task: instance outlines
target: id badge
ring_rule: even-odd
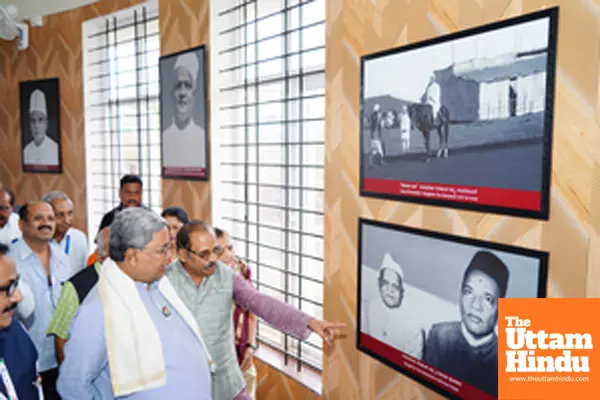
[[[6,393],[8,394],[8,400],[18,400],[17,394],[14,385],[7,368],[5,363],[3,359],[0,359],[0,376],[4,385]]]

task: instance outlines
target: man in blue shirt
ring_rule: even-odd
[[[112,222],[109,237],[109,258],[101,265],[99,280],[80,306],[70,325],[69,338],[64,349],[64,360],[61,364],[57,387],[63,400],[101,400],[108,399],[149,400],[180,399],[211,400],[211,358],[207,351],[194,318],[164,275],[170,243],[166,222],[158,214],[143,208],[133,207],[119,211]]]
[[[19,277],[17,273],[15,263],[7,256],[8,248],[5,244],[0,244],[0,382],[0,398],[35,400],[39,399],[38,395],[39,385],[36,367],[37,352],[33,343],[26,331],[18,321],[13,318],[13,311],[23,298],[18,287]]]
[[[54,234],[55,224],[54,212],[51,206],[44,202],[32,202],[24,204],[20,211],[20,226],[23,237],[11,246],[8,256],[15,262],[23,286],[25,299],[34,301],[33,313],[24,312],[22,303],[16,310],[16,316],[25,325],[35,345],[39,355],[39,367],[43,382],[44,396],[45,400],[59,399],[55,386],[58,370],[53,337],[46,333],[51,318],[59,298],[62,284],[70,278],[76,272],[72,268],[66,255],[56,244],[51,243]]]

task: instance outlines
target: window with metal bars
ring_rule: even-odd
[[[323,215],[325,83],[325,0],[213,0],[211,48],[212,62],[212,98],[213,222],[233,236],[236,253],[250,264],[257,289],[288,303],[318,318],[323,315]],[[258,330],[259,343],[276,349],[282,353],[286,362],[295,360],[298,370],[308,368],[319,373],[322,369],[322,340],[315,334],[306,341],[300,342],[270,327],[261,320]]]
[[[85,117],[86,176],[89,239],[94,240],[101,218],[105,213],[119,204],[118,194],[121,177],[126,174],[138,174],[143,182],[143,203],[156,211],[161,212],[161,187],[160,170],[161,164],[159,98],[159,77],[158,66],[160,54],[159,44],[158,3],[154,0],[113,14],[86,21],[83,25],[83,61]]]

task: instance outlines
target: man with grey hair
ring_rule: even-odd
[[[185,168],[196,167],[206,168],[205,151],[205,130],[194,122],[193,115],[195,108],[196,93],[199,86],[198,78],[200,65],[198,57],[195,52],[188,52],[178,56],[174,65],[172,77],[173,86],[171,93],[173,97],[174,111],[173,121],[163,133],[162,142],[162,148],[163,165],[167,168]]]
[[[89,254],[88,241],[86,235],[81,231],[73,227],[74,215],[74,206],[72,201],[66,193],[56,190],[45,194],[41,200],[51,205],[54,211],[56,225],[53,240],[66,254],[74,271],[78,271],[84,268]]]
[[[99,279],[99,272],[102,264],[108,257],[108,248],[110,227],[106,227],[98,234],[98,246],[95,252],[97,254],[95,263],[78,272],[63,285],[58,303],[50,321],[47,333],[49,335],[53,335],[55,339],[56,358],[59,365],[64,360],[64,347],[69,335],[68,333],[70,324],[77,310]]]
[[[169,281],[164,276],[170,244],[166,221],[153,211],[138,207],[121,210],[112,222],[109,237],[109,258],[103,262],[98,283],[84,300],[72,321],[58,380],[58,390],[63,400],[127,398],[131,400],[164,398],[210,400],[212,359],[206,350],[197,324]]]

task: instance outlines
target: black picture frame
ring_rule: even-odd
[[[556,63],[559,7],[539,11],[403,46],[361,56],[359,160],[361,196],[544,220],[549,220]],[[440,63],[435,52],[448,55],[448,48],[467,46],[467,41],[491,37],[507,30],[527,29],[533,23],[545,24],[547,20],[546,36],[533,35],[542,41],[547,40],[547,46],[537,51],[515,53],[509,64],[501,57],[491,58],[498,64],[486,64],[485,56],[477,57],[474,62],[452,62],[442,69],[420,67],[421,54],[431,51],[429,65]],[[394,91],[409,94],[416,99],[415,76],[403,76],[396,66],[403,64],[416,74],[432,74],[438,86],[438,102],[432,97],[440,112],[428,111],[420,103],[428,92],[430,83],[424,89],[420,100],[409,100],[393,96]],[[425,135],[416,126],[433,128],[430,123],[434,112],[436,124],[441,126],[441,138],[435,128],[429,134],[432,153],[425,152]],[[387,62],[396,83],[387,82],[383,61]],[[493,113],[493,95],[499,96],[502,102]],[[438,154],[436,144],[441,145],[444,136],[446,144]],[[456,60],[455,52],[450,49],[450,60]],[[372,82],[366,74],[372,66]],[[377,165],[383,159],[388,165]]]
[[[62,151],[61,138],[59,78],[50,78],[49,79],[22,81],[19,86],[21,134],[21,156],[22,172],[27,173],[62,174]],[[32,131],[34,122],[39,128],[35,130],[45,131],[44,136],[40,135],[38,143],[34,140]],[[30,118],[30,108],[40,109],[41,113],[36,123]]]
[[[503,260],[509,273],[506,297],[530,297],[543,298],[547,296],[549,254],[547,252],[453,235],[363,218],[358,218],[357,300],[356,349],[442,395],[452,398],[494,398],[494,396],[429,365],[425,362],[432,326],[436,324],[461,323],[452,318],[460,314],[460,293],[467,265],[451,263],[452,260],[472,260],[479,251],[486,250]],[[423,315],[421,321],[428,321],[424,326],[430,329],[423,331],[422,359],[409,354],[409,349],[400,350],[371,336],[371,324],[377,324],[381,321],[396,321],[400,324],[411,324],[415,322],[398,314],[377,315],[374,319],[365,318],[362,312],[374,310],[369,307],[375,296],[379,300],[380,288],[377,280],[380,276],[376,260],[382,260],[382,265],[386,265],[386,255],[391,252],[393,258],[403,270],[404,297],[397,310],[412,304],[418,305],[416,310],[407,309],[410,314]],[[457,381],[461,384],[456,391],[427,377],[423,372],[428,370],[439,380]],[[455,254],[438,253],[444,247],[448,249],[458,249]],[[450,291],[456,294],[455,301],[447,301]],[[454,277],[449,268],[440,268],[445,263],[452,266]],[[378,286],[369,289],[365,279]],[[430,308],[425,307],[428,303],[426,299],[433,299]],[[424,262],[420,259],[437,260],[441,262]],[[530,293],[526,295],[508,296],[515,293]],[[449,282],[459,282],[457,289]],[[369,327],[363,326],[363,319],[368,322]],[[420,252],[421,244],[428,251]],[[386,241],[391,242],[388,253],[387,248]],[[392,332],[387,343],[392,343]],[[367,255],[366,247],[373,253]],[[387,254],[381,257],[383,250]],[[431,276],[432,270],[437,272]],[[496,330],[498,325],[496,316]],[[444,318],[438,319],[441,314]]]
[[[210,181],[210,129],[208,121],[208,107],[207,70],[208,66],[206,46],[205,44],[160,57],[159,62],[160,103],[161,143],[161,177],[165,179],[204,181]],[[190,140],[178,138],[169,143],[164,138],[170,132],[183,133],[175,125],[175,101],[173,97],[173,73],[174,67],[180,58],[189,60],[190,55],[196,56],[197,63],[196,84],[194,99],[194,108],[191,112],[191,123],[195,124],[194,129],[188,125],[185,129],[188,133],[199,132],[201,138],[198,143],[193,143],[194,139]],[[197,158],[201,159],[197,165],[193,165]],[[198,148],[198,152],[194,154],[194,148]],[[173,161],[179,164],[173,165]]]

